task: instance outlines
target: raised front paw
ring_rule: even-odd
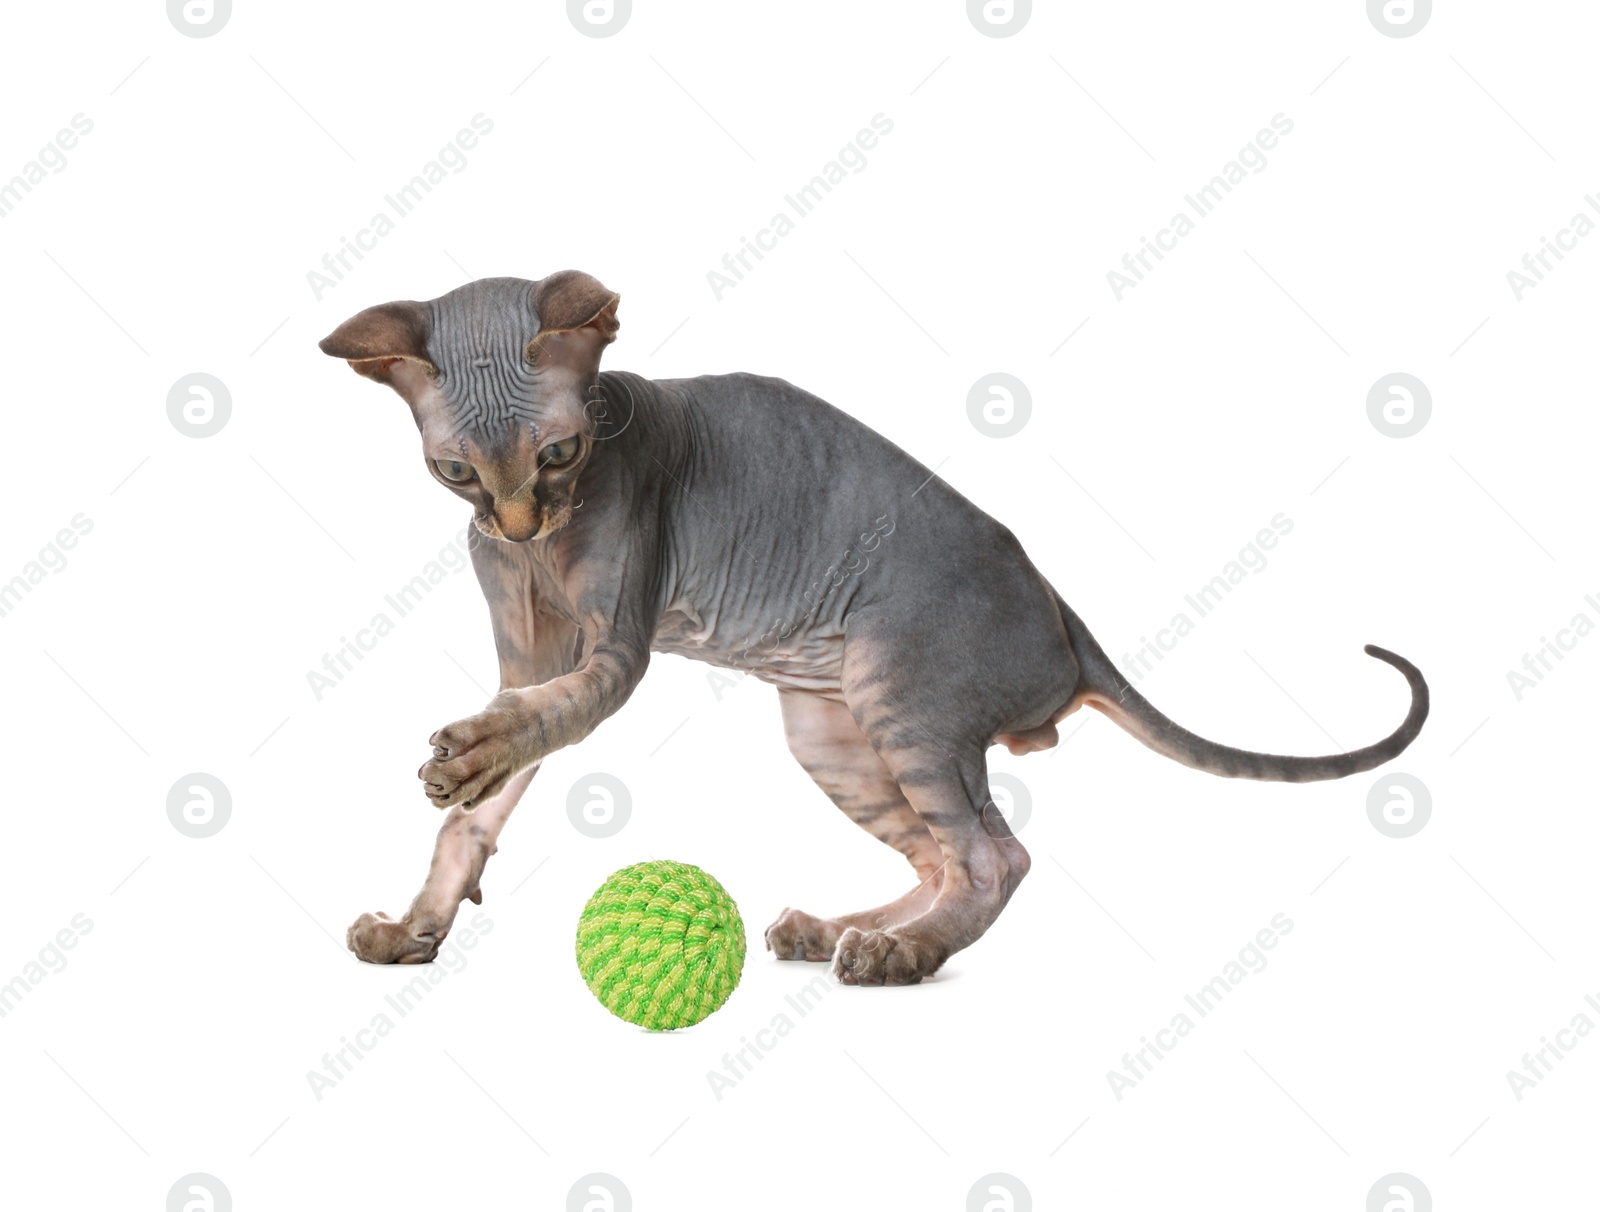
[[[840,934],[833,958],[833,973],[840,982],[847,985],[904,985],[918,983],[937,969],[942,961],[933,948],[906,935],[892,931],[864,930],[852,927]]]
[[[447,933],[447,928],[429,929],[407,921],[397,921],[381,913],[364,913],[347,929],[347,946],[361,961],[378,964],[411,964],[432,962]]]
[[[468,810],[499,793],[514,775],[542,755],[527,753],[526,731],[515,708],[494,703],[483,712],[443,727],[430,738],[434,756],[417,771],[431,803],[444,810],[459,803]]]

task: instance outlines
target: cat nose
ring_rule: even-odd
[[[530,538],[538,531],[540,523],[531,496],[507,502],[496,501],[493,512],[504,538],[513,542],[521,542]]]

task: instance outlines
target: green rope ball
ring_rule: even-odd
[[[735,903],[716,879],[698,867],[668,860],[651,860],[624,868],[610,875],[584,906],[577,928],[576,954],[580,975],[604,1007],[623,1020],[650,1030],[670,1030],[698,1023],[720,1008],[739,982],[746,951],[745,931]]]

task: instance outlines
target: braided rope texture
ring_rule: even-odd
[[[722,1006],[739,981],[746,953],[745,930],[735,902],[716,879],[698,867],[668,860],[650,860],[614,872],[587,902],[577,923],[576,956],[580,975],[601,1003],[618,1018],[650,1030],[671,1030],[698,1023]]]

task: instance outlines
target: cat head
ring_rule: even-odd
[[[545,537],[571,520],[574,487],[596,443],[594,417],[601,353],[618,333],[617,296],[588,274],[568,270],[534,282],[512,278],[480,279],[431,301],[398,301],[371,307],[343,323],[319,344],[325,354],[347,360],[359,374],[392,387],[410,406],[419,429],[430,475],[474,505],[476,522],[485,535],[516,542]]]

